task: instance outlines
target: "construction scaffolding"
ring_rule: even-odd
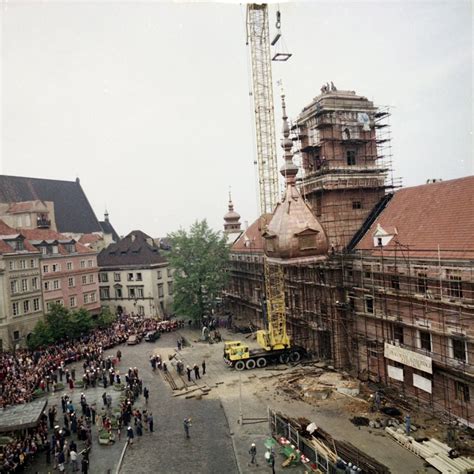
[[[474,332],[472,324],[474,320],[474,261],[453,258],[443,259],[443,249],[413,249],[397,244],[394,249],[388,251],[382,248],[374,255],[358,251],[349,259],[345,258],[341,269],[345,276],[346,306],[348,316],[346,320],[351,327],[351,365],[359,377],[392,388],[394,393],[431,406],[433,411],[445,414],[449,420],[454,419],[474,428],[474,408],[471,394],[474,388],[474,345]],[[420,363],[417,354],[426,359],[427,367]],[[449,250],[450,255],[457,253]]]

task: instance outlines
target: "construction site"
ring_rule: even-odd
[[[455,445],[458,438],[471,439],[474,426],[474,329],[474,176],[444,181],[427,176],[426,184],[405,189],[394,176],[390,121],[391,111],[350,90],[340,90],[331,82],[323,85],[319,94],[302,107],[300,114],[292,119],[287,118],[283,94],[283,165],[280,170],[287,190],[279,194],[276,160],[270,54],[261,46],[252,50],[253,91],[259,171],[260,217],[242,232],[233,230],[229,283],[224,294],[225,307],[236,328],[253,331],[270,327],[279,298],[284,301],[280,321],[284,320],[291,343],[304,347],[312,359],[351,378],[350,390],[355,386],[368,397],[375,393],[400,413],[420,415],[420,423],[444,426],[443,435]],[[305,376],[303,382],[296,377],[279,388],[303,399],[326,396],[317,387],[325,374]],[[248,23],[260,33],[250,36],[249,43],[269,37],[265,6],[248,6]],[[472,456],[472,442],[462,447]],[[297,395],[294,389],[296,383],[301,387]]]

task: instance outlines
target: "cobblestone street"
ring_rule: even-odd
[[[271,472],[264,459],[264,441],[269,435],[268,423],[264,420],[269,406],[295,417],[307,417],[339,439],[346,439],[390,468],[392,473],[425,472],[422,461],[386,437],[360,430],[349,422],[337,405],[319,410],[303,402],[288,399],[272,391],[270,381],[280,373],[276,367],[239,373],[225,365],[222,359],[223,344],[208,345],[198,341],[199,331],[186,329],[178,332],[166,333],[155,343],[143,343],[133,346],[121,345],[122,359],[119,369],[122,374],[130,367],[137,367],[144,384],[151,391],[147,407],[143,395],[135,402],[135,407],[153,412],[155,432],[144,431],[142,438],[135,437],[134,444],[126,449],[119,472],[123,474],[160,473],[260,473]],[[110,446],[98,446],[97,431],[93,428],[93,447],[90,458],[90,472],[99,474],[116,473],[125,444],[125,429],[121,440]],[[206,373],[200,380],[188,382],[186,377],[179,377],[174,367],[176,358],[182,360],[185,367],[206,362]],[[168,366],[169,372],[178,388],[186,387],[187,391],[173,390],[161,371],[153,372],[149,363],[152,353],[160,354]],[[27,472],[31,474],[52,472],[51,466],[46,466],[43,452]],[[103,387],[84,391],[89,402],[96,401],[101,408]],[[282,469],[283,458],[277,454],[276,472],[305,473],[303,466]],[[254,441],[257,446],[257,465],[250,465],[249,447]],[[185,438],[183,419],[192,417],[190,439]],[[179,336],[184,336],[189,343],[177,354],[176,343]],[[57,404],[59,409],[61,392],[49,396],[48,404]],[[78,404],[81,389],[66,391]],[[113,405],[118,404],[119,393],[108,388],[114,400]],[[176,354],[175,359],[169,361],[167,356]],[[114,356],[117,348],[106,353]],[[241,413],[245,423],[240,424]],[[399,467],[403,459],[403,470]],[[66,472],[72,472],[69,465]]]

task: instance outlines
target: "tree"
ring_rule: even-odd
[[[103,306],[101,310],[101,312],[97,317],[94,322],[95,326],[102,329],[107,327],[109,326],[115,321],[116,317],[111,311],[109,307],[107,306]]]
[[[182,229],[170,234],[171,250],[169,254],[169,260],[171,267],[175,270],[174,277],[174,309],[176,313],[189,316],[197,320],[201,319],[214,303],[216,297],[220,296],[227,279],[227,266],[229,255],[229,248],[224,235],[220,232],[216,232],[209,228],[207,221],[197,221],[191,226],[189,233]]]
[[[27,344],[30,349],[34,349],[41,346],[52,344],[54,340],[49,327],[44,320],[39,320],[36,324],[33,331],[31,335],[28,339]]]
[[[46,323],[52,336],[54,341],[65,339],[70,337],[72,329],[71,324],[70,314],[69,310],[60,304],[55,303],[51,305],[49,312],[45,316]]]
[[[70,328],[68,336],[70,338],[74,338],[79,337],[89,332],[93,327],[93,322],[90,314],[85,308],[81,308],[77,310],[70,313],[69,318],[69,324]]]

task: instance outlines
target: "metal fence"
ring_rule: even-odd
[[[329,460],[325,454],[321,452],[308,440],[300,435],[297,426],[293,425],[275,411],[269,409],[269,423],[272,436],[277,439],[283,437],[289,440],[291,444],[298,448],[304,456],[305,456],[310,460],[309,465],[313,470],[319,469],[323,473],[336,474],[342,471],[337,469],[335,464]]]

